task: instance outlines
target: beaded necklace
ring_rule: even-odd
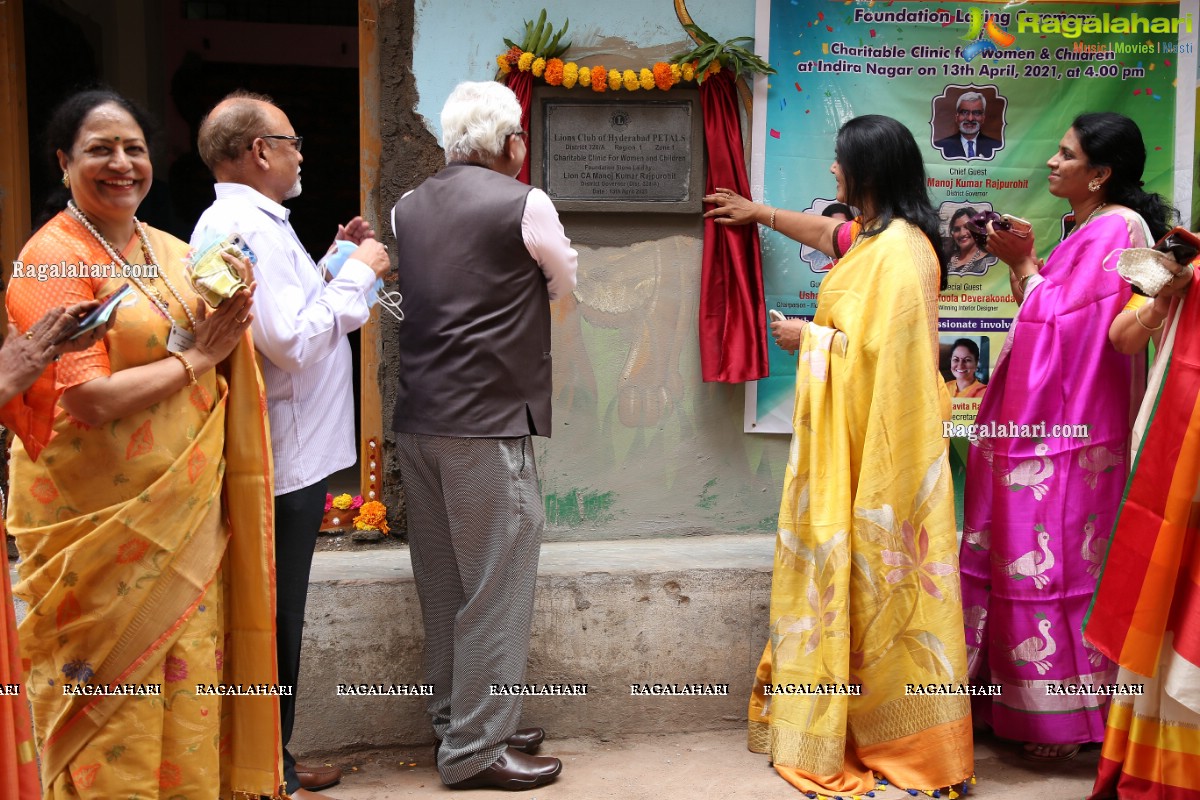
[[[76,206],[73,200],[68,200],[68,209],[72,214],[104,248],[109,257],[124,268],[125,273],[162,312],[174,326],[176,324],[170,313],[169,307],[158,290],[148,286],[136,276],[130,265],[116,249],[95,227],[83,211]],[[156,256],[149,241],[143,225],[134,216],[133,221],[138,234],[146,263],[144,267],[153,267],[158,276],[162,278],[171,293],[183,309],[194,331],[197,322],[192,312],[165,272],[161,270]]]

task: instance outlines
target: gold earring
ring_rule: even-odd
[[[1088,184],[1088,188],[1090,192],[1094,193],[1100,190],[1102,186],[1102,181],[1098,178],[1093,178]]]
[[[70,180],[68,172],[65,170],[63,170],[62,177],[61,181],[64,188],[70,189]]]

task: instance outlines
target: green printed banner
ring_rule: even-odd
[[[1075,224],[1068,203],[1049,194],[1047,163],[1076,115],[1090,111],[1116,111],[1131,117],[1141,129],[1147,148],[1144,187],[1172,199],[1187,214],[1191,204],[1196,76],[1195,1],[1114,3],[824,2],[820,0],[759,0],[756,48],[779,72],[756,85],[752,182],[756,197],[768,205],[832,216],[854,213],[835,202],[835,182],[830,172],[837,129],[849,118],[870,113],[892,116],[910,128],[923,154],[929,194],[940,215],[945,242],[954,254],[949,285],[940,302],[941,371],[953,396],[953,422],[971,423],[1016,310],[1006,266],[979,248],[964,224],[970,215],[987,209],[1031,222],[1037,254],[1044,258]],[[762,239],[766,305],[789,316],[812,317],[822,277],[831,266],[827,257],[765,228]],[[746,431],[790,433],[796,359],[771,344],[771,376],[747,387]]]

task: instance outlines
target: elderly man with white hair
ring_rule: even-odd
[[[534,591],[544,515],[531,436],[550,436],[552,375],[549,302],[575,289],[577,257],[547,194],[515,179],[527,155],[527,132],[521,128],[521,107],[511,91],[497,82],[461,83],[446,100],[441,119],[447,167],[401,198],[391,213],[398,251],[399,290],[405,298],[405,320],[399,331],[400,378],[393,421],[407,504],[409,542],[425,630],[425,680],[435,688],[428,709],[438,742],[437,761],[442,781],[452,788],[530,789],[554,780],[562,768],[559,759],[531,755],[544,738],[540,728],[518,729],[523,683],[531,631]]]
[[[985,135],[981,132],[986,119],[986,99],[982,93],[972,91],[961,94],[956,103],[956,114],[957,134],[935,141],[934,145],[940,149],[945,159],[991,159],[995,151],[1003,146],[1001,141]]]

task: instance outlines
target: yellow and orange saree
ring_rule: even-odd
[[[877,775],[902,788],[931,790],[963,782],[973,774],[973,744],[967,696],[941,694],[967,683],[951,479],[942,421],[949,418],[949,398],[936,369],[938,265],[928,241],[916,227],[897,219],[880,235],[859,239],[823,280],[814,321],[804,328],[799,358],[792,440],[779,518],[770,617],[770,638],[759,667],[749,709],[750,749],[770,754],[777,772],[800,790],[832,795],[862,794],[875,788]]]
[[[19,630],[22,651],[30,666],[27,682],[46,797],[227,797],[232,793],[275,795],[281,784],[278,707],[274,696],[228,697],[203,693],[201,686],[275,684],[271,468],[263,391],[249,335],[220,368],[198,377],[198,383],[140,412],[91,428],[60,411],[54,419],[55,434],[34,462],[20,443],[13,447],[9,524],[22,556],[16,593],[30,604]],[[167,357],[168,322],[139,290],[119,307],[116,326],[92,349],[63,357],[25,395],[35,409],[56,391]],[[59,277],[41,281],[26,277],[11,281],[7,300],[10,315],[23,330],[51,306],[110,294],[125,279]],[[111,260],[78,222],[63,212],[38,231],[20,256],[24,264],[106,264]],[[186,244],[148,228],[161,268],[185,297],[193,296],[181,271]],[[130,263],[144,262],[136,236],[123,250]],[[103,688],[131,687],[132,695],[95,694]],[[171,299],[172,317],[185,321],[184,311]]]

